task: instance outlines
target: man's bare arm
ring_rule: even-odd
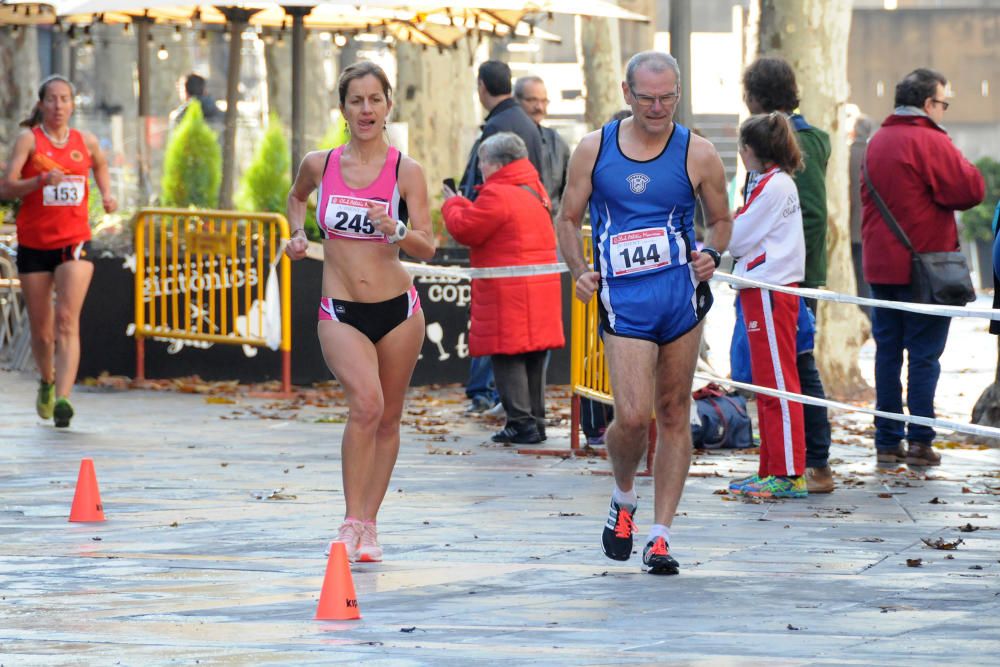
[[[592,193],[591,175],[595,164],[600,144],[601,132],[597,131],[585,136],[571,156],[568,167],[567,184],[562,197],[560,209],[556,219],[556,229],[560,251],[569,268],[576,285],[576,296],[584,301],[589,301],[599,282],[599,276],[584,259],[582,247],[581,226],[585,209]]]
[[[688,158],[688,172],[696,193],[702,200],[706,221],[705,247],[713,248],[720,253],[724,252],[728,245],[732,230],[732,221],[729,209],[724,167],[716,149],[708,140],[692,134]],[[700,281],[709,281],[714,274],[716,262],[709,253],[694,251],[691,255],[691,267],[696,278]]]
[[[696,191],[704,206],[706,230],[705,245],[713,248],[722,253],[727,249],[732,231],[732,219],[728,201],[728,191],[723,163],[713,144],[701,137],[693,136],[689,158],[689,171],[692,175]]]

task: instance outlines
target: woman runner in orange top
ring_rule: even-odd
[[[88,178],[91,171],[101,193],[104,209],[109,213],[117,209],[117,202],[111,194],[108,166],[95,135],[70,128],[69,122],[74,111],[74,88],[67,79],[57,75],[45,79],[39,88],[38,99],[30,117],[20,124],[26,129],[17,137],[3,185],[6,197],[22,199],[16,220],[18,243],[17,266],[29,318],[33,356],[41,376],[36,405],[38,415],[45,420],[53,418],[57,427],[68,427],[74,412],[68,396],[76,378],[80,356],[79,323],[81,309],[93,274],[93,264],[87,259],[91,235],[88,212],[89,189]]]

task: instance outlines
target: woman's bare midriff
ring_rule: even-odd
[[[323,288],[322,296],[355,302],[374,303],[391,299],[407,291],[413,281],[399,260],[397,245],[342,239],[323,240],[324,251]]]

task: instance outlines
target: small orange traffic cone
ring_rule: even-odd
[[[315,618],[317,620],[355,620],[361,617],[345,546],[342,542],[333,542],[328,560],[324,581]]]
[[[105,519],[92,458],[84,458],[81,462],[74,498],[69,519],[70,522],[101,522]]]

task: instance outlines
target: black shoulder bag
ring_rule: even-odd
[[[965,256],[959,251],[916,253],[911,243],[874,187],[869,176],[866,164],[862,164],[862,170],[868,189],[888,227],[911,254],[911,277],[912,299],[918,303],[949,305],[962,305],[974,301],[976,297]]]

